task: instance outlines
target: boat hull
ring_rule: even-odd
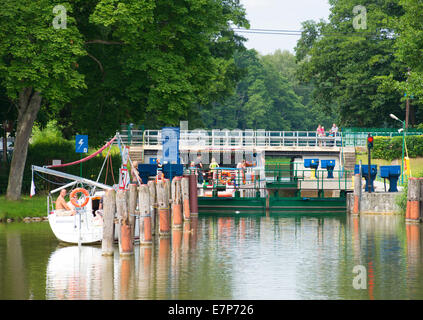
[[[90,217],[90,214],[83,212],[73,216],[59,216],[55,213],[49,214],[48,220],[51,228],[56,237],[61,241],[69,243],[79,243],[84,244],[100,242],[102,240],[103,228],[101,221],[94,221],[94,219]]]

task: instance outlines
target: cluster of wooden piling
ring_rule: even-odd
[[[191,176],[175,177],[171,182],[167,179],[155,181],[150,181],[146,184],[138,186],[134,184],[129,185],[129,190],[118,190],[117,192],[113,189],[106,191],[103,201],[103,228],[102,251],[102,255],[113,255],[114,250],[113,246],[114,240],[115,228],[117,228],[119,251],[120,255],[128,255],[133,254],[135,222],[139,218],[139,239],[140,245],[151,245],[153,241],[153,236],[165,237],[170,236],[172,229],[182,229],[184,221],[189,221],[191,217],[198,214],[197,190],[196,175],[189,175]]]

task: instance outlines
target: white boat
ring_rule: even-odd
[[[43,167],[33,165],[32,170],[34,171],[59,177],[73,181],[50,192],[47,198],[47,215],[50,226],[56,237],[61,241],[74,244],[87,244],[101,242],[103,231],[103,219],[101,214],[98,210],[100,201],[106,190],[111,189],[117,190],[120,186],[111,186],[73,175]],[[52,195],[60,191],[65,188],[75,187],[76,185],[81,186],[86,186],[87,190],[84,189],[86,194],[78,200],[80,207],[68,203],[69,207],[74,207],[76,214],[71,216],[64,216],[60,214],[55,210]],[[134,239],[139,239],[139,221],[135,218]],[[96,153],[101,152],[106,146],[110,145],[114,138]],[[118,240],[118,228],[115,228],[115,239]],[[82,206],[82,202],[87,204]],[[127,187],[126,182],[124,187]],[[117,212],[114,216],[117,217]]]

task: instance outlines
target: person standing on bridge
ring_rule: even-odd
[[[324,137],[325,133],[324,135],[324,127],[323,127],[319,124],[316,130],[316,136],[319,137]],[[321,141],[319,141],[320,139],[316,139],[320,142],[318,142],[319,147],[320,145],[321,147]]]
[[[333,137],[335,137],[337,135],[338,129],[338,128],[334,122],[333,125],[329,132],[329,135]]]
[[[333,137],[334,138],[336,137],[338,132],[338,128],[334,122],[332,126],[332,127],[329,132],[329,136]],[[336,142],[335,144],[335,139],[333,139],[333,142],[332,146],[335,146]]]

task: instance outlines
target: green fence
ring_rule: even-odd
[[[369,133],[373,136],[393,137],[398,136],[402,136],[403,134],[402,132],[398,132],[399,128],[360,128],[352,127],[350,128],[342,128],[341,131],[343,143],[343,146],[351,146],[355,147],[366,146],[367,137]],[[406,134],[407,136],[414,135],[423,135],[423,131],[419,130],[415,128],[408,128]]]

